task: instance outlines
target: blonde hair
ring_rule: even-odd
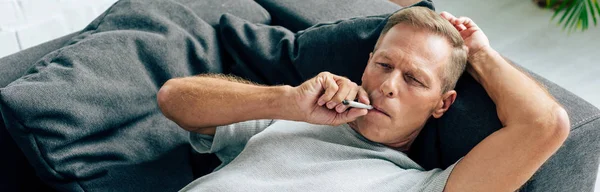
[[[405,23],[415,27],[428,30],[435,34],[446,38],[452,47],[452,51],[448,65],[445,68],[440,75],[442,79],[442,85],[441,89],[443,94],[448,91],[454,89],[459,78],[465,70],[467,61],[467,51],[464,46],[464,42],[460,34],[453,25],[429,8],[416,6],[412,7],[406,8],[395,13],[389,17],[387,22],[383,29],[375,46],[375,50],[377,49],[379,42],[383,37],[391,28],[400,23]]]

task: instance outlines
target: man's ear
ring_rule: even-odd
[[[457,94],[455,90],[452,90],[448,91],[442,95],[442,99],[436,106],[436,107],[433,112],[432,115],[434,118],[440,118],[449,108],[453,103],[455,100],[457,96]]]

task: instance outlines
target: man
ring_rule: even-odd
[[[364,70],[361,87],[344,77],[324,72],[296,87],[286,86],[259,86],[227,76],[204,75],[169,80],[158,93],[158,101],[163,114],[190,132],[190,142],[199,153],[215,153],[224,162],[215,171],[189,184],[182,190],[215,191],[463,191],[514,191],[527,181],[535,172],[563,143],[569,133],[569,121],[566,112],[540,85],[508,63],[490,47],[488,39],[471,19],[464,17],[455,17],[445,12],[440,15],[426,8],[414,7],[397,12],[390,17],[380,36]],[[497,113],[504,127],[486,138],[458,162],[444,170],[437,169],[425,171],[405,154],[429,117],[439,118],[445,113],[458,95],[453,89],[468,60],[467,70],[486,90],[497,106]],[[374,106],[373,110],[350,108],[342,104],[342,100],[356,100]]]

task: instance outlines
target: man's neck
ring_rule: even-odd
[[[417,129],[411,133],[405,138],[404,139],[394,143],[378,143],[384,145],[390,148],[404,153],[408,153],[409,150],[420,131],[423,127],[422,127],[418,129]],[[357,133],[362,135],[359,130],[357,125],[354,120],[353,122],[349,122],[348,125]],[[365,137],[365,139],[369,139],[367,138]]]
[[[398,142],[388,144],[384,143],[380,143],[388,147],[393,149],[407,154],[414,141],[418,135],[419,131],[416,131],[412,133],[409,136],[402,140]]]

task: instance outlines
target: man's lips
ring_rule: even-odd
[[[375,105],[371,105],[373,106],[373,110],[377,110],[375,111],[380,112],[385,115],[389,117],[390,117],[390,115],[382,109],[379,107]]]

